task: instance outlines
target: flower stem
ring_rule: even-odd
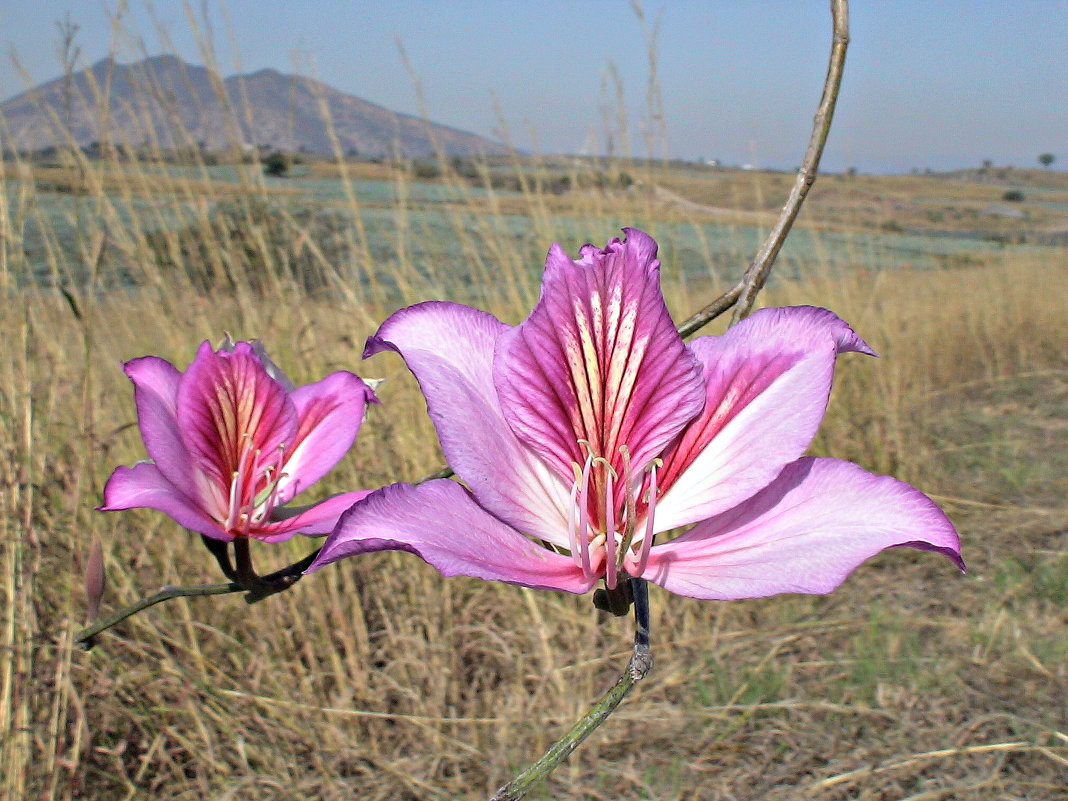
[[[186,586],[166,586],[153,595],[142,599],[112,615],[80,631],[74,638],[74,642],[86,650],[91,649],[95,644],[95,636],[137,613],[168,599],[179,597],[191,597],[223,594],[240,591],[242,587],[232,582],[218,584]]]
[[[614,685],[566,734],[553,744],[539,760],[497,791],[490,801],[516,801],[526,795],[534,786],[545,778],[614,712],[633,686],[647,675],[652,665],[649,626],[648,586],[642,578],[631,578],[636,628],[634,647],[627,666]]]
[[[159,603],[173,598],[217,595],[246,592],[245,601],[250,604],[292,587],[301,577],[305,569],[313,562],[320,550],[317,549],[300,560],[263,577],[257,577],[250,583],[232,580],[226,583],[184,586],[166,586],[156,593],[132,604],[104,619],[96,622],[77,633],[73,641],[87,651],[95,645],[95,636],[139,612]]]

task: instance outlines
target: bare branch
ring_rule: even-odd
[[[808,147],[794,185],[775,225],[738,284],[679,325],[678,330],[683,337],[688,337],[733,306],[735,307],[732,325],[751,313],[757,295],[764,285],[784,242],[817,175],[818,166],[831,125],[841,82],[848,40],[848,0],[831,0],[833,30],[831,52],[821,100],[816,113]]]
[[[776,224],[759,252],[749,266],[743,278],[744,287],[733,312],[731,324],[737,323],[751,312],[757,295],[764,285],[775,261],[809,191],[816,180],[819,163],[831,125],[841,82],[848,42],[848,0],[831,0],[833,31],[831,53],[822,95],[815,117],[809,144],[792,190]]]

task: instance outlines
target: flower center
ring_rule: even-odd
[[[588,453],[583,465],[572,463],[575,474],[569,508],[569,542],[572,557],[588,579],[603,573],[608,589],[616,588],[620,575],[640,576],[645,569],[653,537],[653,523],[657,491],[656,473],[661,464],[659,459],[653,460],[646,469],[636,476],[632,468],[629,451],[626,445],[620,445],[618,470],[606,457],[596,454],[588,441],[580,440],[580,444]]]
[[[233,472],[229,492],[229,510],[225,524],[226,529],[237,536],[247,536],[253,526],[258,526],[269,520],[277,502],[281,481],[288,475],[282,471],[285,454],[285,443],[280,444],[275,451],[264,456],[260,449],[252,447],[252,437],[247,433],[243,435],[245,443],[238,461],[237,469]]]

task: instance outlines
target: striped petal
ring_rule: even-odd
[[[859,564],[886,548],[905,546],[944,553],[963,570],[958,536],[951,522],[931,500],[909,485],[890,477],[873,475],[854,464],[840,460],[804,458],[787,466],[769,486],[736,508],[706,520],[673,541],[653,547],[644,577],[675,593],[696,598],[726,600],[789,593],[824,594],[836,589]]]
[[[539,453],[560,477],[569,483],[574,480],[574,465],[582,465],[589,452],[607,459],[619,475],[625,472],[620,449],[625,445],[635,469],[641,471],[702,408],[704,400],[700,366],[677,334],[661,293],[655,242],[641,231],[626,229],[627,241],[613,240],[602,250],[586,245],[579,260],[571,260],[557,244],[549,251],[539,302],[527,320],[515,328],[502,333],[494,361],[494,374],[505,418],[522,441]]]
[[[279,452],[293,442],[298,426],[297,413],[283,386],[268,375],[249,343],[239,341],[232,351],[214,351],[209,342],[204,342],[179,386],[177,401],[177,422],[187,449],[199,468],[200,478],[200,498],[207,508],[225,518],[230,508],[230,499],[224,496],[233,475],[246,470],[247,459],[256,459],[256,467],[278,458]],[[241,499],[243,504],[252,499]]]

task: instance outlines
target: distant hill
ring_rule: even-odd
[[[330,120],[341,152],[372,158],[393,157],[423,158],[433,154],[432,137],[437,140],[447,156],[499,155],[507,151],[504,145],[480,136],[399,113],[329,87],[321,82],[268,69],[224,79],[205,67],[190,64],[167,54],[124,66],[108,58],[67,78],[58,78],[0,103],[4,127],[0,131],[4,149],[34,150],[69,142],[66,131],[81,147],[95,142],[136,146],[157,145],[165,149],[200,146],[213,150],[261,145],[280,150],[330,154],[336,151],[325,118]]]

